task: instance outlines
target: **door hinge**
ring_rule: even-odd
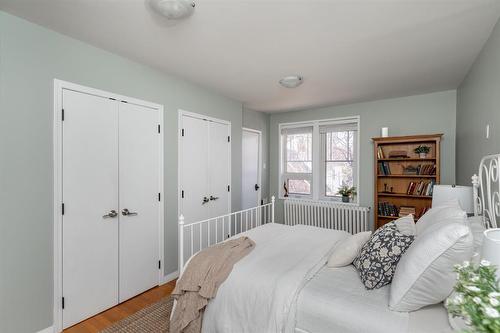
[[[158,269],[161,269],[161,262],[159,259],[158,264]]]
[[[230,136],[228,136],[228,142],[230,142]]]
[[[63,216],[65,213],[65,205],[63,202],[61,206],[61,212]]]
[[[158,201],[161,201],[161,193],[158,193]]]
[[[158,124],[158,133],[160,133],[160,124]]]
[[[61,116],[61,120],[64,121],[65,115],[65,111],[66,110],[62,109]]]
[[[230,185],[227,186],[227,191],[230,192]]]
[[[61,302],[62,309],[65,309],[65,299],[66,298],[62,297]]]
[[[181,193],[181,198],[184,198],[184,190],[182,190]]]
[[[181,131],[181,136],[184,137],[185,135],[185,131],[183,128]]]

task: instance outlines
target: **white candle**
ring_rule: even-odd
[[[389,135],[389,131],[388,127],[385,127],[381,128],[381,136],[384,137],[388,137]]]

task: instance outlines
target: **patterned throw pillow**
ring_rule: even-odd
[[[374,289],[383,287],[391,282],[398,263],[401,257],[414,240],[415,236],[405,235],[399,232],[394,222],[391,222],[376,230],[368,242],[364,245],[359,254],[355,259],[353,263],[356,268],[359,272],[362,281],[367,289]]]

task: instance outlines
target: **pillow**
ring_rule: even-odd
[[[434,207],[429,210],[417,221],[416,226],[417,235],[421,234],[428,228],[432,225],[444,221],[444,220],[457,219],[457,221],[463,221],[466,217],[466,212],[462,210],[458,204],[458,201],[454,201],[457,203],[453,205],[451,201],[449,205],[441,205],[437,207]]]
[[[413,236],[407,236],[399,232],[394,222],[390,222],[375,231],[371,238],[362,248],[360,253],[355,259],[353,263],[356,268],[359,272],[361,280],[367,289],[375,289],[391,283],[396,267],[402,255],[411,244],[415,237]]]
[[[401,259],[395,272],[390,291],[389,308],[395,311],[413,311],[429,305],[441,302],[451,293],[456,282],[456,274],[453,270],[455,264],[460,264],[464,261],[470,260],[473,250],[473,238],[469,227],[463,223],[444,222],[432,225],[416,238],[411,246]]]
[[[416,227],[413,215],[411,214],[406,216],[405,216],[398,219],[394,221],[399,232],[400,232],[404,235],[411,236],[415,236],[416,234]]]
[[[367,232],[361,232],[348,237],[340,242],[336,247],[334,251],[330,257],[327,264],[328,267],[343,267],[351,264],[356,257],[359,253],[364,244],[369,240],[372,233],[371,230]]]
[[[466,220],[466,224],[468,225],[471,230],[473,236],[474,246],[474,253],[480,253],[483,241],[484,233],[485,232],[486,228],[483,221],[483,216],[471,216],[473,217],[468,217]]]

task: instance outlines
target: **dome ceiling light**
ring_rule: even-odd
[[[189,16],[194,12],[195,6],[195,2],[192,0],[149,0],[149,5],[159,14],[165,17],[170,20],[177,20],[185,18]]]
[[[302,84],[303,82],[303,77],[299,75],[291,75],[283,78],[279,81],[280,85],[281,85],[286,88],[295,88]]]

